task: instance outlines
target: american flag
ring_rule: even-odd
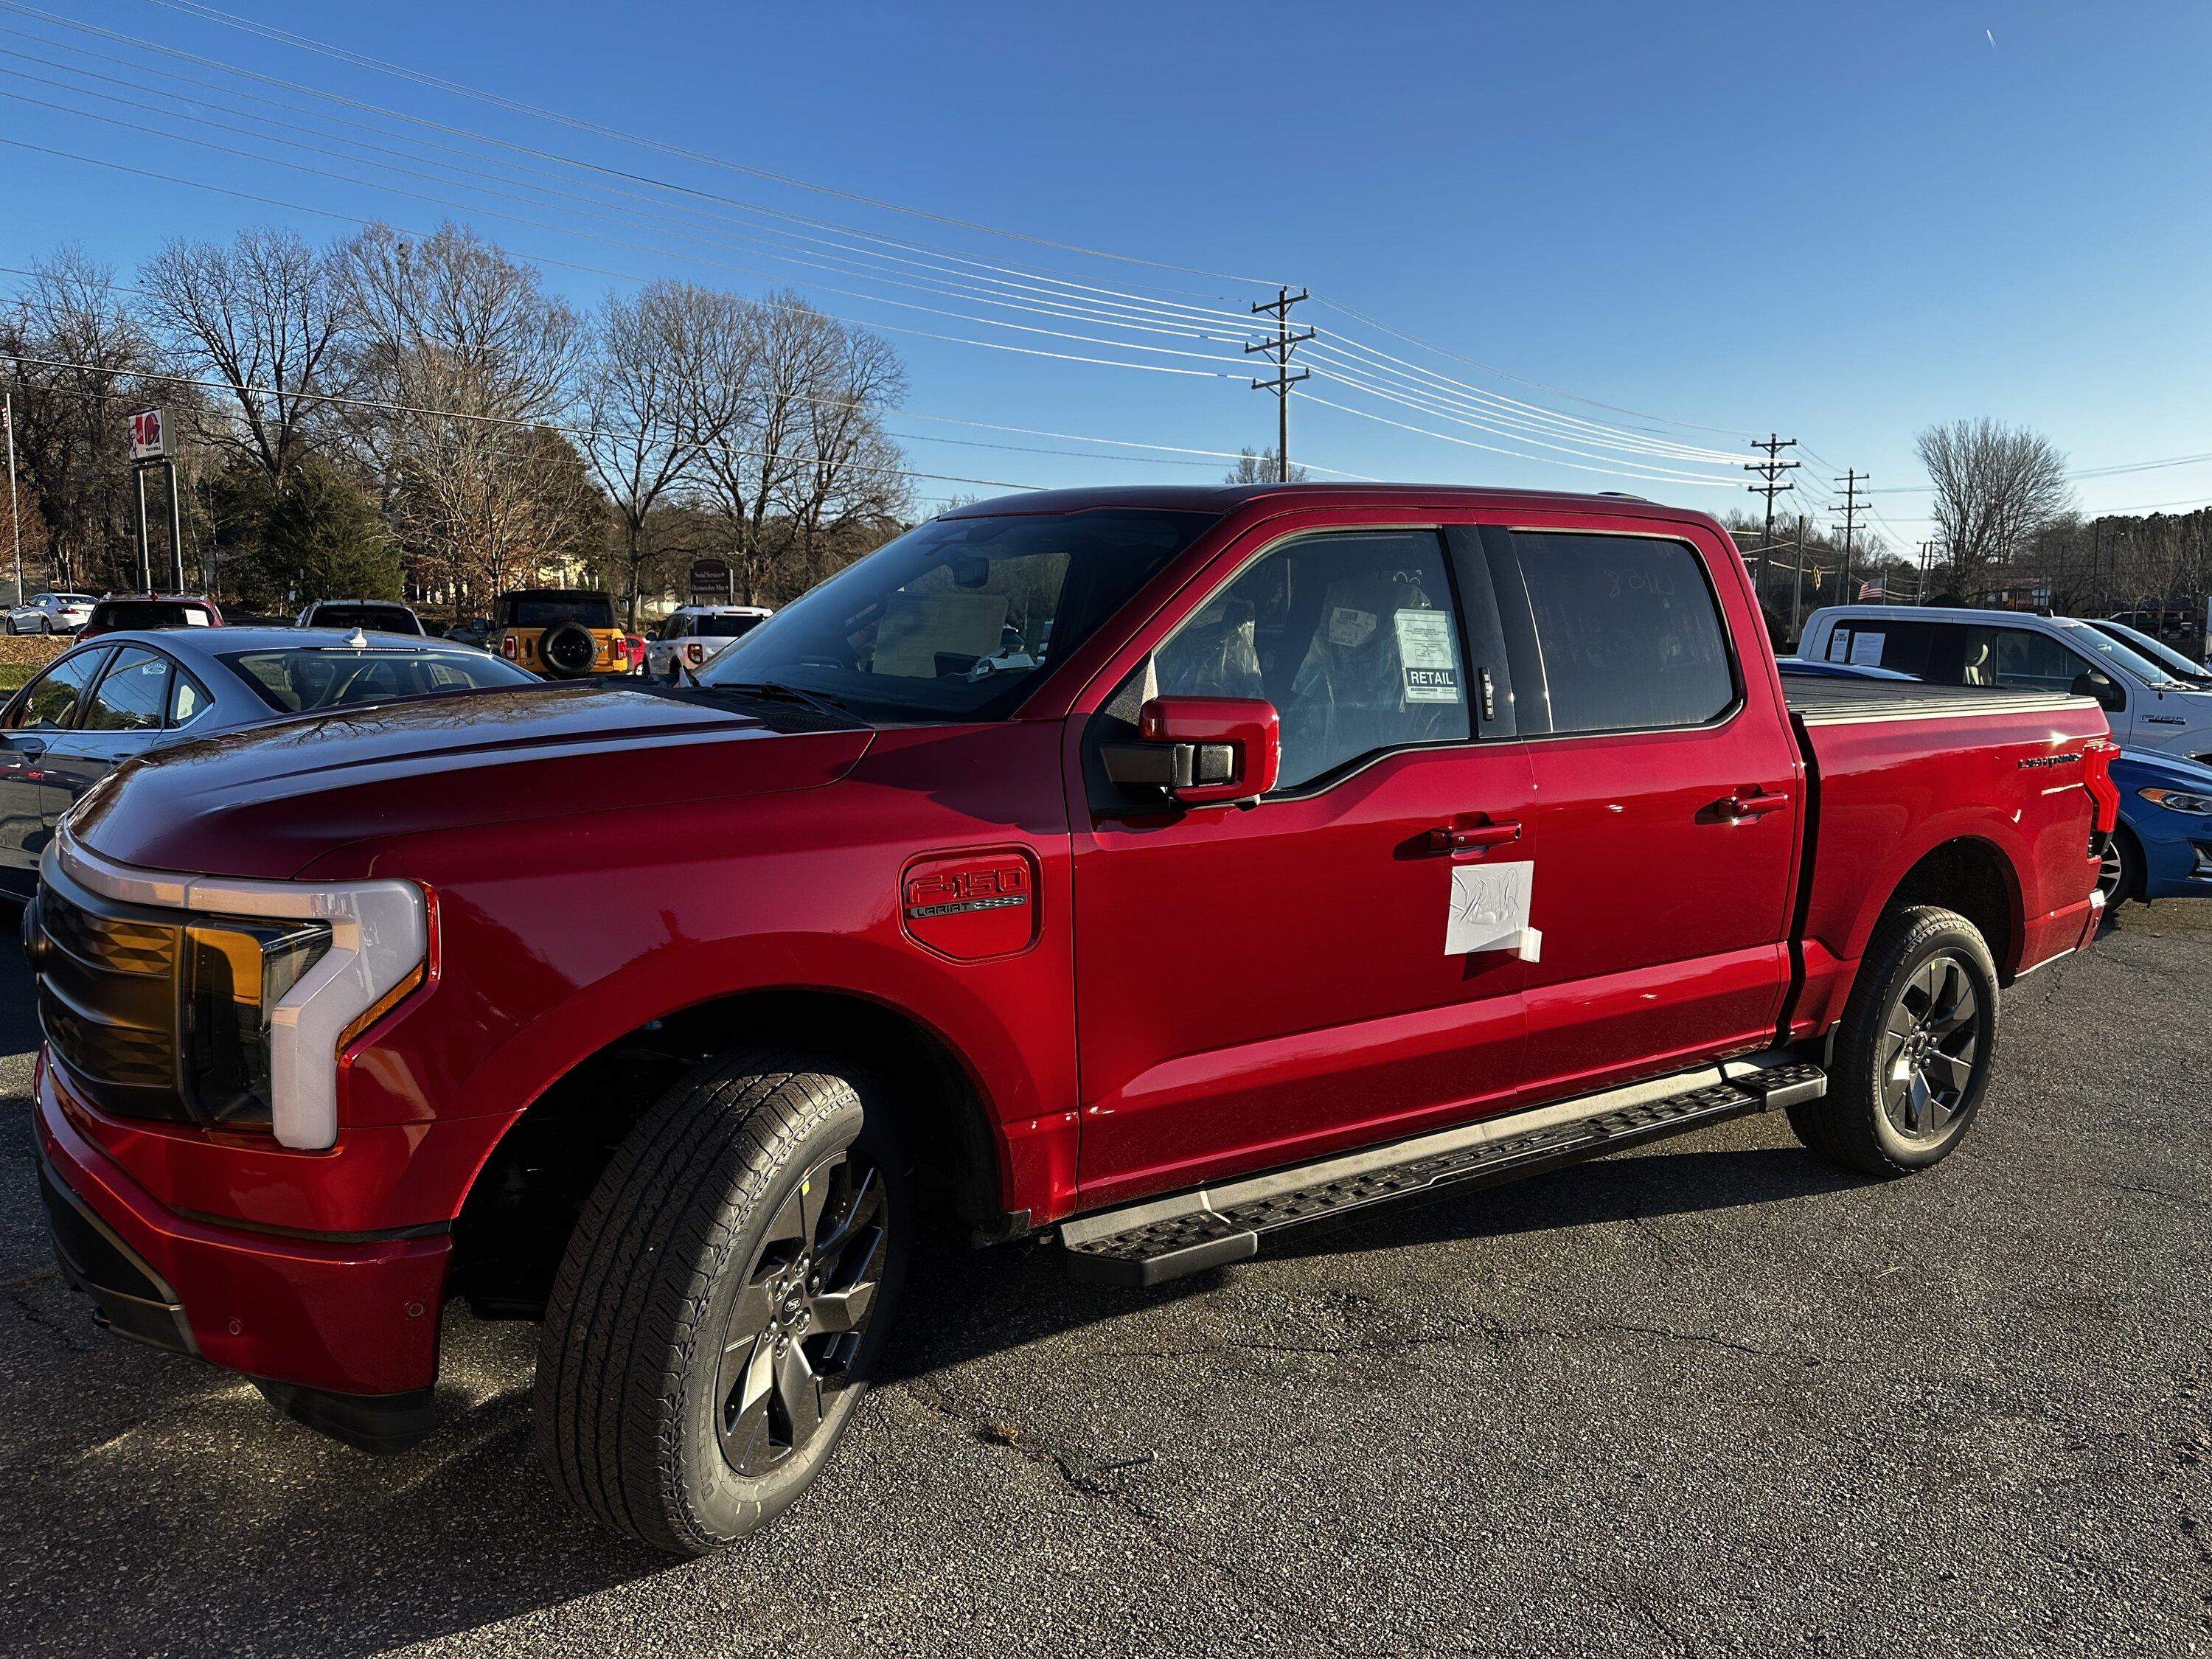
[[[1857,599],[1862,602],[1882,600],[1886,599],[1886,578],[1877,577],[1861,583],[1857,591]]]

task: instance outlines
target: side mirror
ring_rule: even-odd
[[[1194,806],[1253,799],[1273,790],[1279,775],[1281,750],[1279,715],[1273,704],[1262,699],[1170,696],[1152,698],[1143,704],[1139,715],[1139,742],[1106,744],[1101,751],[1108,777],[1120,786],[1158,788],[1181,805]]]
[[[2123,688],[2101,671],[2090,667],[2076,676],[2069,689],[2072,696],[2093,697],[2106,710],[2117,712],[2125,708],[2125,695]]]

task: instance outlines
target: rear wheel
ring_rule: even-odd
[[[803,1492],[823,1468],[878,1361],[903,1272],[912,1214],[905,1154],[890,1116],[835,1066],[802,1055],[755,1050],[708,1061],[656,1103],[619,1152],[579,1219],[554,1288],[541,1338],[535,1409],[540,1451],[570,1502],[609,1528],[672,1553],[699,1553],[763,1526]]]
[[[1792,1127],[1809,1150],[1875,1176],[1905,1174],[1939,1163],[1962,1140],[1985,1092],[1996,1046],[1998,991],[1994,964],[1981,933],[1963,915],[1936,907],[1913,907],[1893,913],[1876,930],[1838,1030],[1827,1095],[1788,1109]]]

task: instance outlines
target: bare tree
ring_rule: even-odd
[[[719,389],[708,390],[707,377],[721,372],[724,297],[687,284],[658,281],[628,300],[610,293],[595,323],[581,386],[587,457],[612,506],[629,624],[635,627],[642,568],[653,553],[657,512],[694,472],[697,458],[739,414],[741,404]]]
[[[227,418],[204,422],[203,436],[216,448],[243,455],[273,479],[282,481],[306,453],[307,428],[325,417],[325,380],[336,366],[341,305],[329,259],[291,231],[262,228],[242,231],[228,246],[173,240],[139,271],[143,316],[173,357],[193,372],[221,379],[235,406]]]
[[[566,404],[580,347],[580,319],[566,303],[544,291],[538,273],[465,228],[448,224],[419,244],[386,226],[370,227],[338,252],[338,276],[346,300],[349,368],[383,407],[348,423],[356,441],[384,482],[386,514],[432,586],[480,597],[534,574],[556,550],[577,544],[574,494],[544,465],[547,441],[568,448],[550,429]]]
[[[803,433],[804,464],[794,477],[789,510],[798,537],[801,570],[807,586],[820,580],[826,542],[853,523],[896,520],[912,502],[902,453],[881,428],[880,411],[902,400],[906,388],[904,372],[890,344],[868,330],[830,323],[829,349],[822,354],[817,388],[807,403]]]
[[[736,374],[737,416],[701,449],[700,471],[708,499],[730,531],[734,580],[751,603],[758,599],[775,556],[768,529],[770,514],[787,503],[807,468],[806,430],[812,401],[834,356],[836,324],[787,290],[755,302],[728,295],[733,313],[725,339],[722,374]]]
[[[1241,450],[1237,462],[1224,475],[1224,483],[1232,485],[1253,485],[1279,482],[1279,464],[1277,450],[1268,449],[1256,451],[1245,447]],[[1307,470],[1294,464],[1290,469],[1289,481],[1292,483],[1307,482]]]
[[[137,569],[127,421],[154,398],[149,381],[156,367],[152,342],[122,304],[112,270],[94,261],[79,247],[67,246],[35,264],[29,284],[0,327],[0,356],[13,359],[17,452],[22,482],[47,529],[57,585],[132,584]]]
[[[2061,520],[2071,509],[2072,495],[2065,478],[2066,459],[2041,434],[1985,417],[1958,420],[1925,428],[1916,440],[1918,454],[1935,489],[1935,516],[1948,554],[1951,585],[1962,594],[1980,591],[1991,571],[2028,552],[2038,532]]]

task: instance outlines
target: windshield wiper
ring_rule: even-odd
[[[850,714],[849,706],[841,698],[831,693],[811,690],[774,681],[713,682],[708,689],[738,692],[770,700],[797,702],[823,711]]]

